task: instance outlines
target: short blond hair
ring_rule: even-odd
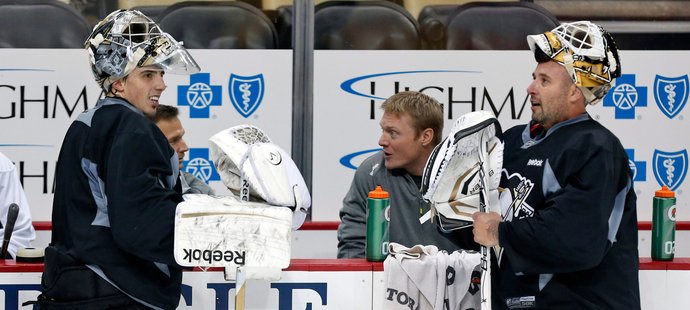
[[[424,129],[431,128],[434,132],[434,144],[440,143],[442,139],[443,121],[443,110],[441,104],[435,99],[420,92],[411,91],[397,93],[391,96],[382,103],[381,107],[385,113],[389,113],[397,115],[407,113],[411,118],[417,138]]]

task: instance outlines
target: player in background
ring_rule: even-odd
[[[16,219],[11,237],[7,249],[6,259],[11,259],[16,257],[17,250],[28,247],[30,247],[30,243],[34,240],[36,236],[32,221],[28,202],[17,172],[16,168],[13,162],[2,153],[0,155],[0,236],[4,236],[7,223],[9,207],[12,203],[16,203],[19,207],[19,211]]]
[[[533,80],[527,90],[530,97],[532,116],[530,124],[513,127],[504,133],[505,144],[503,166],[501,202],[502,214],[477,212],[473,215],[475,240],[485,246],[500,246],[492,272],[493,309],[640,309],[638,244],[636,202],[627,155],[618,138],[586,112],[587,105],[597,103],[607,94],[613,80],[621,75],[621,66],[617,48],[611,36],[603,28],[590,22],[583,21],[563,24],[553,30],[526,38],[538,64],[532,74]]]
[[[395,94],[383,102],[381,107],[384,113],[380,122],[381,130],[379,144],[383,149],[366,159],[357,169],[350,188],[343,201],[343,206],[340,212],[341,223],[338,230],[338,258],[363,258],[365,254],[366,216],[367,194],[379,185],[390,194],[390,241],[409,247],[417,245],[436,245],[439,249],[451,252],[459,249],[478,250],[479,246],[473,241],[471,231],[467,229],[450,232],[441,231],[438,226],[431,221],[430,204],[423,200],[420,190],[423,172],[427,161],[435,146],[442,140],[443,120],[442,108],[438,101],[422,93],[410,91]]]
[[[185,154],[189,149],[184,138],[185,130],[182,126],[179,116],[179,111],[177,107],[166,105],[159,105],[156,109],[155,115],[153,120],[167,139],[171,146],[178,155],[179,161],[180,178],[182,194],[198,194],[215,195],[214,190],[202,180],[196,177],[192,174],[182,170],[183,168],[183,162]]]

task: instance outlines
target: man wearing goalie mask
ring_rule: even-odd
[[[363,258],[365,254],[366,216],[367,194],[379,185],[390,194],[390,241],[409,247],[419,244],[424,245],[435,245],[441,250],[454,251],[460,249],[479,249],[478,245],[473,242],[470,229],[465,229],[446,233],[431,221],[430,204],[423,199],[420,189],[425,165],[434,148],[442,140],[443,120],[442,106],[434,99],[420,92],[399,92],[384,101],[381,107],[384,113],[380,123],[382,131],[378,143],[383,149],[365,160],[357,169],[350,188],[343,201],[343,206],[340,212],[341,223],[338,230],[338,258]]]
[[[533,79],[527,90],[531,101],[532,121],[527,125],[513,127],[504,133],[505,144],[500,196],[502,213],[478,213],[473,214],[475,240],[484,246],[493,246],[498,259],[493,266],[493,309],[640,309],[638,273],[639,268],[636,201],[627,154],[616,136],[589,116],[585,106],[599,102],[611,87],[611,81],[621,75],[621,64],[614,41],[604,29],[590,22],[583,21],[564,24],[546,33],[528,36],[527,40],[538,64],[532,75]]]
[[[40,309],[175,309],[179,303],[182,272],[173,255],[173,234],[175,209],[182,196],[174,188],[178,179],[178,156],[152,120],[159,100],[166,87],[163,77],[164,73],[191,74],[199,71],[199,67],[184,48],[153,21],[136,10],[117,10],[96,25],[85,43],[95,79],[106,95],[95,107],[79,115],[70,127],[64,139],[58,160],[52,220],[53,226],[51,246],[46,249],[45,269],[42,279],[43,292],[38,301]]]

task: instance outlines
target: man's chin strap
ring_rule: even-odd
[[[578,88],[580,89],[587,103],[587,104],[594,105],[598,103],[601,99],[602,98],[598,98],[591,89],[591,88],[579,86]]]

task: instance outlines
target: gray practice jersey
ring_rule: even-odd
[[[459,249],[478,250],[479,246],[474,242],[471,229],[462,229],[447,233],[442,231],[430,219],[420,223],[420,218],[429,212],[430,204],[424,201],[417,185],[412,176],[402,169],[389,170],[385,168],[382,150],[371,156],[364,161],[357,170],[349,190],[343,201],[343,206],[340,212],[341,223],[338,230],[338,258],[364,258],[366,227],[366,208],[368,193],[379,185],[390,194],[390,241],[409,247],[416,245],[435,245],[441,250],[451,252]]]

